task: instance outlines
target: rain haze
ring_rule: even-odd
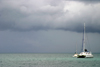
[[[85,22],[86,28],[86,39],[87,43],[86,43],[87,49],[89,46],[89,51],[90,50],[94,53],[100,53],[100,1],[98,0],[73,0],[75,1],[71,0],[0,0],[0,53],[74,53],[76,49],[76,42],[77,44],[77,49],[79,53],[81,51],[83,34],[83,26]],[[88,47],[87,45],[88,43],[89,45]]]

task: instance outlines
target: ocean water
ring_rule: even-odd
[[[0,54],[0,67],[100,67],[100,54],[93,54],[94,56],[94,58],[75,58],[71,57],[74,55],[72,54]]]

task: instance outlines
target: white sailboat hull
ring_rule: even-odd
[[[78,56],[78,58],[93,58],[93,56],[91,52],[81,52]]]
[[[86,55],[86,58],[93,58],[93,55]]]

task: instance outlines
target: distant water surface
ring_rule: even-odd
[[[100,54],[93,54],[94,56],[94,58],[75,58],[71,57],[74,55],[72,54],[0,54],[0,67],[100,67]]]

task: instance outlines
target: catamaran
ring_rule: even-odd
[[[85,48],[85,24],[84,22],[84,26],[83,39],[82,48],[82,52],[79,54],[78,54],[77,58],[93,58],[93,56],[91,52],[90,52],[86,49]]]

